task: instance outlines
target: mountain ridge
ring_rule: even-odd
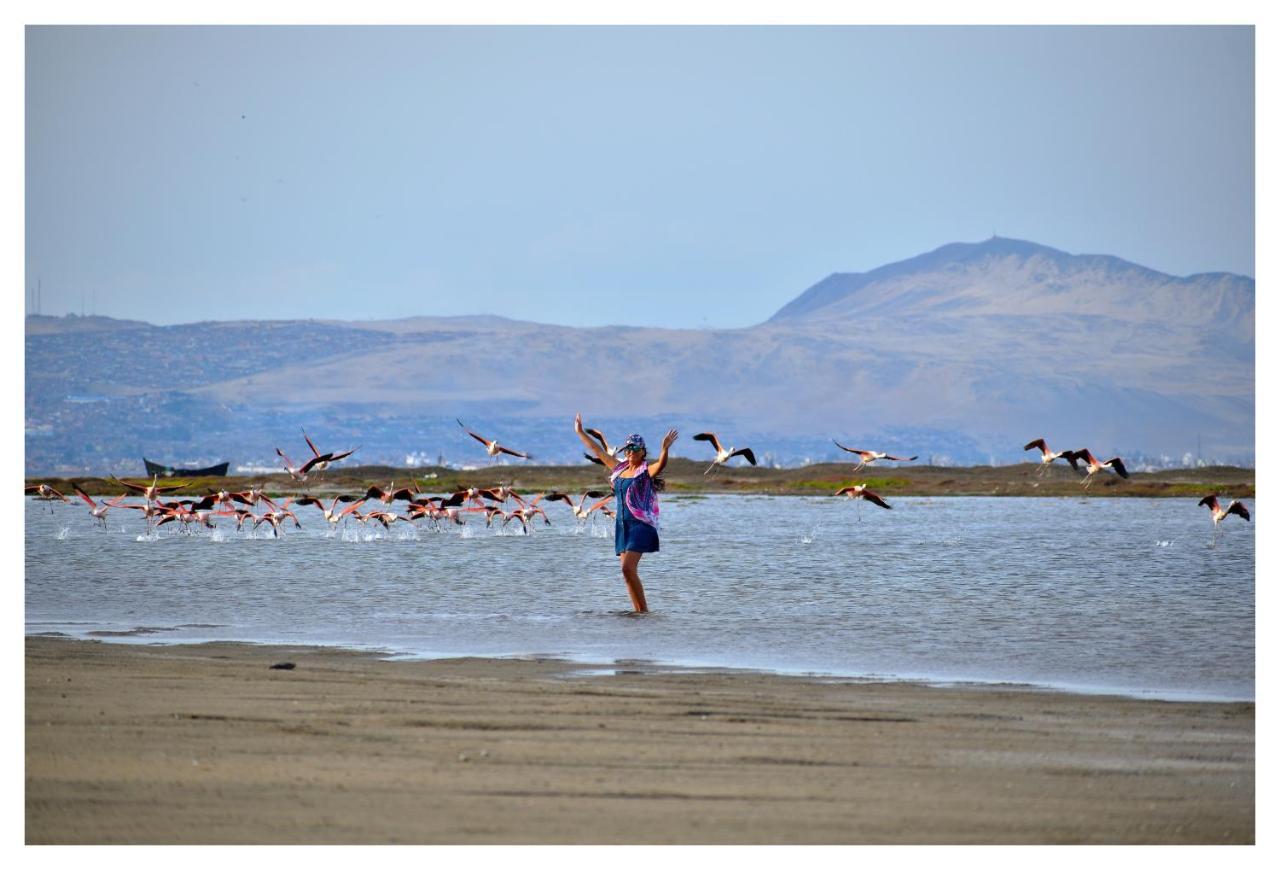
[[[1019,459],[1021,443],[1044,434],[1054,444],[1181,455],[1202,441],[1213,455],[1240,461],[1253,457],[1255,282],[1244,276],[1174,278],[1108,255],[1074,255],[1028,241],[995,239],[982,243],[956,243],[870,272],[855,293],[839,285],[813,306],[815,284],[780,310],[808,297],[811,309],[740,329],[674,329],[618,326],[568,327],[485,315],[401,318],[388,321],[241,321],[163,326],[68,317],[62,332],[51,317],[27,320],[27,454],[31,469],[125,457],[142,449],[163,456],[205,456],[213,442],[239,454],[271,459],[272,440],[301,423],[329,427],[330,437],[387,452],[433,452],[451,443],[453,410],[527,433],[540,457],[573,462],[579,452],[555,428],[577,411],[630,428],[663,418],[755,434],[757,447],[789,462],[826,459],[831,435],[872,440],[900,431],[930,434],[930,451],[963,461]],[[132,423],[117,435],[114,421],[122,415]]]
[[[846,309],[854,295],[871,288],[910,284],[913,277],[962,273],[960,268],[998,259],[1049,265],[1058,270],[1055,274],[1041,272],[1030,277],[1044,279],[1048,290],[1066,279],[1092,274],[1114,283],[1141,282],[1146,292],[1168,288],[1204,288],[1215,285],[1230,285],[1222,288],[1229,293],[1254,295],[1256,284],[1254,278],[1227,272],[1208,272],[1185,276],[1174,276],[1109,254],[1073,254],[1034,242],[994,236],[984,241],[973,243],[950,243],[916,256],[886,264],[865,272],[833,272],[781,307],[764,323],[779,323],[802,319],[821,311],[832,315],[843,302]],[[1196,301],[1184,296],[1177,301],[1179,305]],[[872,298],[872,305],[882,301]]]

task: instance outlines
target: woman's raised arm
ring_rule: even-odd
[[[611,471],[618,461],[609,456],[598,442],[585,433],[580,412],[575,417],[575,431],[586,447],[598,457],[606,470]]]
[[[663,439],[659,456],[654,462],[649,464],[649,472],[650,476],[657,476],[661,473],[668,461],[668,453],[671,446],[678,438],[678,431],[673,428],[667,432]]]

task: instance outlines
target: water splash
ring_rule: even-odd
[[[63,526],[56,534],[56,539],[60,541],[67,540],[71,535],[70,527]]]

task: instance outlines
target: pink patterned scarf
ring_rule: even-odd
[[[652,479],[649,474],[647,462],[644,462],[633,478],[633,482],[628,488],[624,498],[626,506],[635,518],[658,530],[659,508],[657,496],[652,484]],[[624,461],[614,467],[610,475],[611,486],[623,471],[630,465]]]

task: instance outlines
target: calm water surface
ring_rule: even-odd
[[[313,507],[298,510],[305,527],[274,540],[265,526],[256,535],[235,532],[233,523],[192,536],[164,529],[149,537],[135,512],[113,512],[106,530],[97,528],[81,505],[26,505],[26,631],[149,643],[209,640],[335,644],[418,656],[547,654],[603,663],[632,660],[897,679],[1028,683],[1050,687],[1173,698],[1253,699],[1255,526],[1230,516],[1215,540],[1207,511],[1190,499],[895,498],[892,512],[829,497],[675,496],[663,500],[662,553],[645,556],[640,568],[653,614],[633,618],[616,563],[611,520],[580,530],[563,504],[548,507],[554,524],[526,536],[485,530],[482,518],[439,533],[426,526],[375,532],[358,525],[332,532]]]

